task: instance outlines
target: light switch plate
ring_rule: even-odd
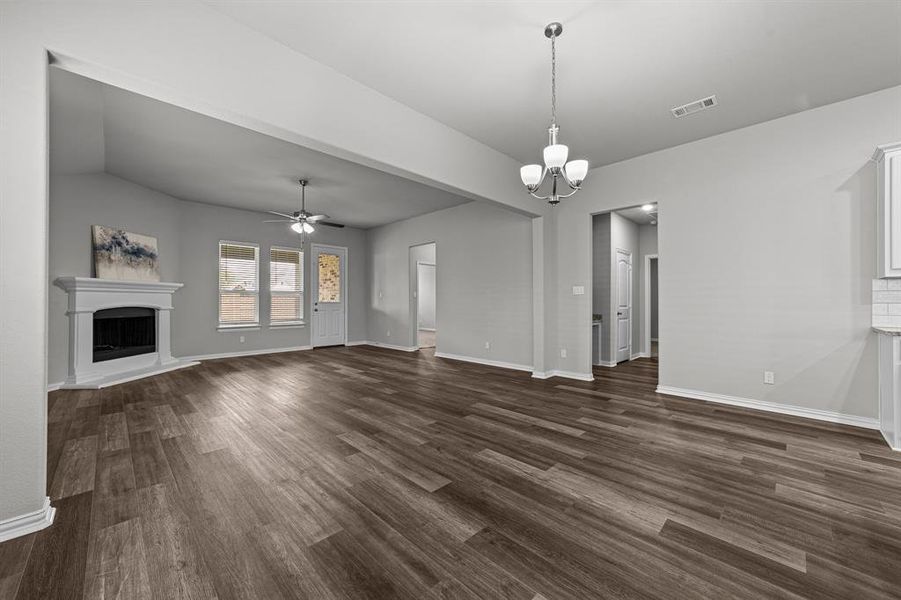
[[[574,296],[583,295],[585,294],[585,287],[583,286],[572,286],[572,293]]]

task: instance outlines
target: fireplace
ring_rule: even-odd
[[[141,307],[119,307],[95,311],[93,315],[93,363],[156,352],[156,309]]]
[[[59,277],[54,283],[68,294],[69,345],[69,374],[60,387],[72,389],[95,389],[198,364],[194,362],[173,357],[171,353],[171,314],[173,309],[172,296],[181,287],[182,283],[111,280],[81,277]]]

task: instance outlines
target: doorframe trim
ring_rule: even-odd
[[[648,357],[652,356],[651,347],[652,340],[650,324],[651,320],[650,273],[650,268],[651,260],[657,260],[658,269],[657,270],[658,279],[657,283],[658,289],[658,304],[659,302],[659,253],[653,253],[644,255],[642,293],[643,300],[642,313],[642,328],[644,332],[642,339],[643,347],[639,349],[639,354],[643,354]],[[659,305],[658,307],[658,320],[659,318]]]
[[[632,268],[633,288],[634,286],[634,252],[628,249],[614,246],[612,254],[612,264],[611,277],[612,281],[611,290],[611,316],[615,313],[617,304],[617,296],[619,289],[619,281],[616,266],[616,256],[618,252],[628,254],[630,258],[630,267]],[[634,336],[632,334],[632,322],[634,318],[634,298],[631,298],[630,307],[629,349],[628,356],[624,361],[617,361],[618,349],[618,327],[615,320],[611,319],[612,323],[611,330],[611,337],[613,342],[611,350],[611,357],[614,364],[621,362],[627,362],[633,360]]]
[[[421,349],[419,342],[418,329],[418,268],[419,264],[429,264],[435,267],[435,331],[438,331],[438,312],[437,308],[438,300],[437,255],[437,241],[428,241],[412,244],[408,246],[408,266],[407,264],[409,282],[408,297],[409,304],[408,311],[410,319],[409,324],[410,333],[409,336],[410,348],[417,350]],[[435,259],[433,262],[413,260],[412,251],[415,248],[429,245],[435,245]],[[436,340],[435,349],[437,354],[437,335]],[[410,271],[412,271],[413,276],[409,278]]]
[[[348,279],[350,267],[349,260],[349,252],[348,247],[335,245],[325,244],[311,243],[311,261],[313,256],[317,254],[318,249],[339,251],[343,252],[343,269],[342,278],[344,313],[343,341],[340,343],[346,347],[348,339],[348,322],[350,301],[349,294],[350,287]],[[315,349],[316,323],[316,318],[310,318],[310,346]],[[316,290],[318,294],[318,270],[315,276],[316,280]],[[314,265],[310,263],[311,280],[312,280]],[[310,298],[310,305],[312,310],[313,297],[311,293]],[[318,269],[318,261],[316,267]]]

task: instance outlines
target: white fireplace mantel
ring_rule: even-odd
[[[172,295],[182,287],[183,283],[110,280],[84,277],[59,277],[54,284],[68,293],[69,341],[69,372],[63,388],[95,389],[198,364],[194,362],[181,360],[171,355],[171,327]],[[151,308],[156,311],[156,352],[93,363],[93,313],[100,310],[119,307],[140,307]]]

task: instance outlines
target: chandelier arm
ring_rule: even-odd
[[[581,188],[574,188],[572,189],[574,190],[567,194],[563,195],[562,194],[557,196],[559,198],[567,198],[572,196],[579,191],[580,191]]]
[[[540,200],[550,200],[551,196],[540,196],[532,191],[527,192],[533,197]]]

